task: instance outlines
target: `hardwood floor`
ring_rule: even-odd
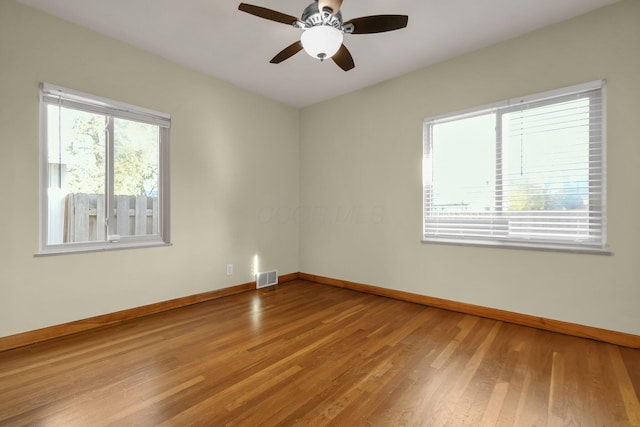
[[[631,349],[313,283],[299,280],[274,287],[240,294],[22,348],[0,352],[0,426],[42,425],[53,426],[188,426],[276,426],[332,425],[337,426],[640,426],[640,350]]]

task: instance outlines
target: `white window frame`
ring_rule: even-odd
[[[430,117],[424,120],[423,137],[423,243],[445,243],[497,247],[553,250],[586,253],[609,254],[607,243],[606,193],[606,83],[603,79],[591,82],[514,99],[447,114]],[[592,115],[589,125],[593,127],[593,114],[599,115],[599,131],[592,134],[590,141],[591,150],[596,149],[599,154],[596,160],[599,164],[590,166],[589,197],[597,212],[589,210],[589,215],[596,214],[598,219],[593,228],[599,232],[593,232],[589,223],[589,238],[582,240],[570,239],[562,240],[531,237],[523,238],[513,237],[510,232],[501,232],[509,228],[508,219],[504,220],[499,213],[490,214],[485,218],[481,212],[470,212],[471,219],[461,219],[454,214],[450,218],[436,219],[435,210],[431,204],[430,184],[432,180],[431,174],[432,160],[431,155],[432,129],[435,125],[489,113],[496,113],[496,176],[494,209],[500,212],[503,201],[497,201],[502,197],[500,188],[502,163],[501,154],[503,149],[498,116],[520,109],[524,106],[533,104],[537,106],[556,103],[571,96],[587,96],[595,92],[600,96],[600,108],[596,111],[590,110]],[[496,231],[494,235],[473,236],[460,232],[448,231],[446,225],[448,221],[463,228],[467,225],[490,228]],[[600,168],[600,179],[596,190],[592,189],[591,175],[596,168]],[[433,231],[435,223],[445,225],[443,232]]]
[[[38,255],[49,255],[122,249],[170,245],[170,182],[169,178],[170,132],[171,117],[167,114],[102,97],[93,95],[47,83],[42,83],[40,93],[40,239]],[[105,223],[105,240],[54,244],[48,244],[48,192],[49,182],[47,133],[48,135],[47,108],[50,104],[103,115],[110,117],[157,125],[160,133],[159,143],[158,234],[153,235],[123,236],[114,235],[115,220],[112,215],[106,214]],[[113,172],[113,119],[107,127],[106,153],[108,166],[105,175],[105,194],[106,212],[110,212],[113,198],[114,179]]]

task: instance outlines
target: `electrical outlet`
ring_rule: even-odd
[[[227,264],[226,268],[226,272],[227,276],[231,276],[233,273],[233,264]]]

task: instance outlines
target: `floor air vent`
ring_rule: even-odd
[[[276,269],[271,271],[263,272],[258,273],[256,277],[256,288],[258,289],[278,284],[278,273]]]

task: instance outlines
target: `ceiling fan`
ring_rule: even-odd
[[[343,22],[342,14],[340,10],[343,0],[315,0],[315,2],[306,7],[300,20],[296,17],[262,7],[244,3],[240,3],[238,10],[269,20],[290,25],[303,30],[300,40],[293,43],[281,51],[271,59],[271,63],[278,64],[291,57],[303,49],[311,56],[321,61],[331,57],[337,65],[345,71],[349,71],[355,67],[354,61],[349,51],[343,43],[343,34],[367,34],[391,31],[406,27],[408,22],[408,15],[376,15],[360,17]]]

